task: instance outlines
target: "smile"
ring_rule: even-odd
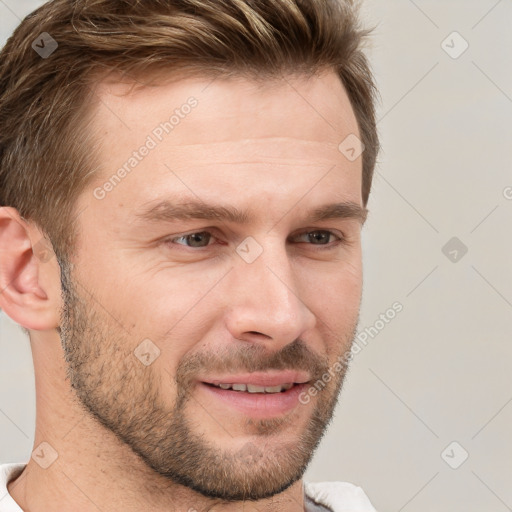
[[[295,408],[304,407],[299,400],[299,394],[308,387],[311,377],[308,372],[292,371],[270,371],[239,374],[235,375],[224,374],[201,379],[198,383],[198,391],[206,397],[205,403],[212,407],[227,408],[226,413],[230,410],[236,414],[254,418],[271,418],[290,413]]]
[[[280,385],[274,386],[261,386],[250,384],[235,383],[231,384],[227,383],[212,384],[211,385],[219,388],[225,390],[232,390],[241,392],[258,393],[279,393],[291,389],[294,383],[288,383]]]

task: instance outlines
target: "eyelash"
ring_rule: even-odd
[[[315,251],[316,250],[323,250],[332,249],[341,243],[346,241],[344,236],[342,234],[341,236],[329,230],[318,229],[316,230],[305,231],[294,236],[293,238],[301,236],[308,235],[314,233],[327,233],[337,238],[334,242],[330,242],[326,244],[316,244],[310,243],[308,244],[316,247]],[[203,247],[192,247],[184,244],[176,243],[175,240],[186,239],[194,235],[203,234],[210,234],[214,238],[214,234],[210,231],[205,230],[201,231],[197,231],[164,240],[164,243],[171,244],[179,245],[185,247],[189,249],[194,249],[198,250],[202,249],[206,249],[214,244],[209,244]],[[307,243],[309,242],[301,242],[303,243]]]

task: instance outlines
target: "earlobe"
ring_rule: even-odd
[[[0,207],[0,307],[11,318],[16,322],[27,329],[44,330],[55,328],[58,324],[58,309],[59,287],[59,269],[56,263],[51,246],[46,240],[40,230],[21,218],[17,210],[10,207]]]

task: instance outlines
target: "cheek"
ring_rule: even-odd
[[[317,276],[314,296],[310,296],[310,302],[315,308],[313,312],[319,320],[316,327],[321,331],[325,349],[331,359],[335,359],[344,351],[348,349],[352,341],[358,321],[362,288],[362,275],[360,266],[345,266],[342,271],[333,271],[325,275],[321,279]]]
[[[164,378],[172,378],[176,373],[179,363],[185,356],[196,348],[207,335],[213,319],[221,313],[215,303],[215,294],[206,292],[216,283],[210,283],[211,277],[193,282],[187,274],[176,269],[170,269],[166,272],[132,276],[127,286],[122,287],[122,293],[116,293],[114,289],[108,293],[116,300],[116,316],[129,332],[130,344],[135,347],[144,342],[150,348],[149,352],[159,353],[152,366],[152,371],[156,372]],[[147,350],[139,349],[144,354]]]
[[[315,306],[317,314],[326,321],[330,319],[329,323],[345,325],[353,320],[358,315],[362,290],[362,277],[361,266],[357,264],[342,263],[339,267],[328,269],[321,273],[316,273],[309,282],[310,292],[309,291],[310,299]]]

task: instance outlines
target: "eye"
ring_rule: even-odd
[[[169,240],[169,242],[173,243],[177,243],[179,245],[185,245],[189,247],[204,247],[208,246],[210,241],[212,238],[212,234],[207,231],[202,231],[176,237]],[[184,240],[186,243],[180,243],[179,240]]]
[[[329,245],[331,236],[337,239],[333,241],[339,241],[343,239],[334,233],[330,231],[326,230],[314,230],[316,231],[311,231],[300,234],[294,238],[306,237],[305,242],[314,245]]]
[[[315,230],[302,233],[291,237],[292,242],[307,243],[312,245],[327,246],[331,247],[335,245],[337,241],[341,241],[344,239],[331,231],[327,230]],[[214,244],[211,241],[216,239],[210,231],[201,231],[199,232],[195,232],[168,239],[167,243],[179,245],[192,248],[204,248]],[[333,236],[335,240],[331,240]]]

